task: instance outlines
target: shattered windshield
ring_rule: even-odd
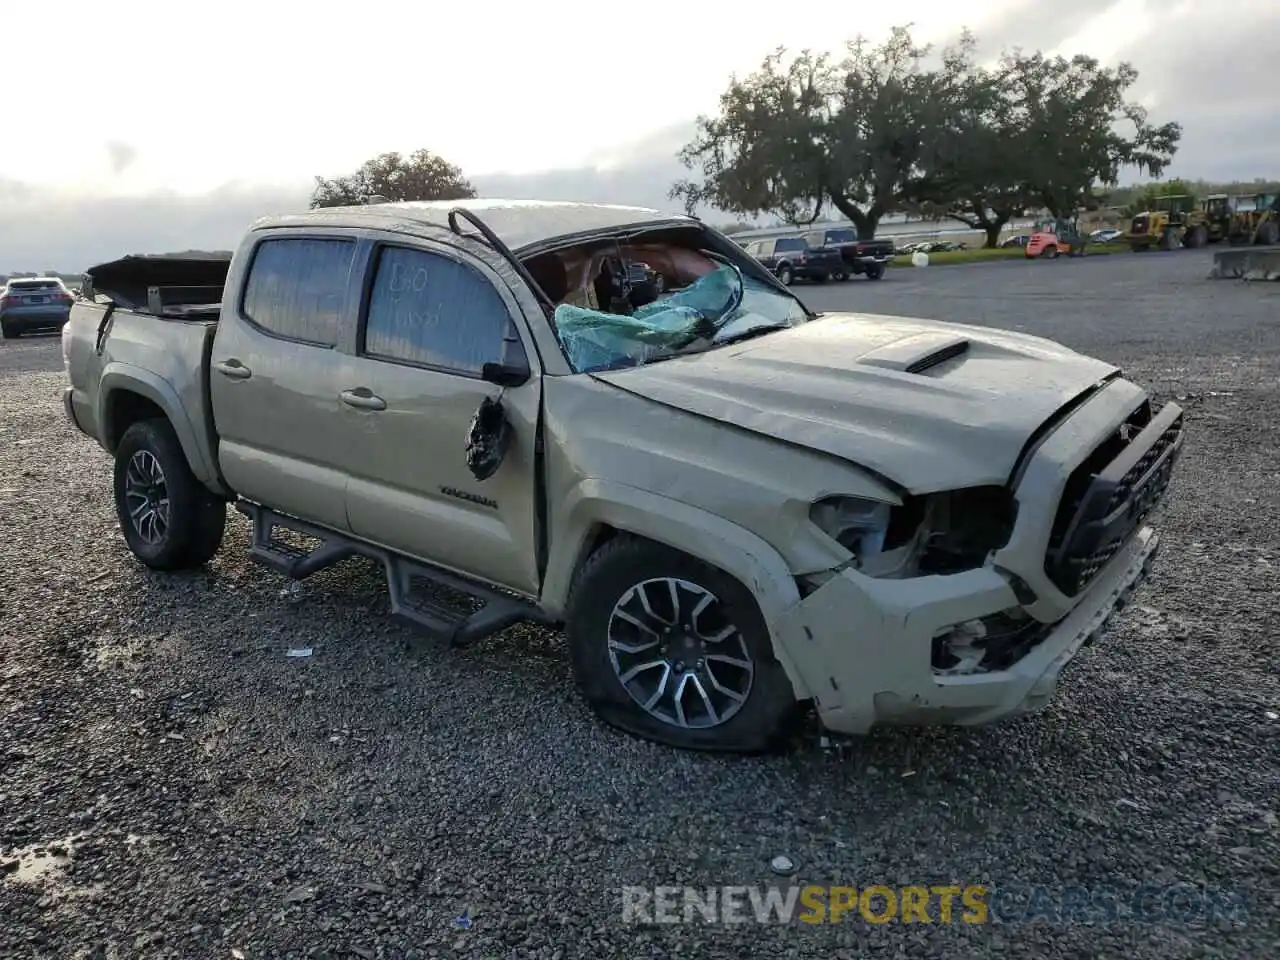
[[[637,366],[714,348],[726,342],[804,322],[808,317],[798,301],[759,281],[744,276],[737,267],[727,261],[685,251],[705,261],[705,271],[686,285],[664,290],[653,299],[633,308],[624,303],[620,312],[562,301],[554,311],[556,334],[575,373]],[[655,278],[664,276],[655,270]]]

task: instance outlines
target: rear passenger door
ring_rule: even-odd
[[[213,343],[210,368],[211,405],[219,440],[219,465],[230,487],[245,498],[342,531],[348,529],[342,443],[336,430],[339,414],[337,377],[341,369],[340,339],[354,324],[360,285],[351,278],[359,258],[355,235],[303,234],[297,231],[265,232],[248,254],[247,273],[229,283],[228,291],[239,300],[224,310]]]
[[[361,538],[534,597],[540,586],[536,531],[538,497],[535,458],[541,387],[536,354],[518,305],[503,281],[485,263],[446,243],[386,239],[372,249],[359,327],[338,388],[343,397],[339,435],[349,476],[347,508],[352,531]],[[467,468],[465,449],[468,428],[483,399],[500,397],[514,434],[498,472],[481,482]],[[524,385],[505,389],[480,379],[484,364],[502,361],[506,336],[516,337],[512,349],[523,352],[533,374]]]

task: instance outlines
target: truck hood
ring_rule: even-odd
[[[865,314],[826,314],[812,321],[741,343],[639,367],[594,374],[600,379],[643,398],[847,460],[875,472],[915,494],[1007,482],[1030,436],[1060,409],[1119,370],[1041,338],[983,327]]]

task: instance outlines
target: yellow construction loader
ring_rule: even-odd
[[[1162,250],[1172,250],[1182,245],[1188,225],[1197,226],[1197,220],[1194,199],[1187,195],[1169,195],[1156,198],[1150,210],[1141,212],[1133,217],[1126,239],[1133,251],[1144,251],[1155,245]]]
[[[1252,203],[1241,203],[1232,217],[1229,232],[1229,239],[1232,244],[1245,245],[1259,244],[1273,245],[1280,241],[1280,194],[1260,193],[1251,197]]]
[[[1226,239],[1231,235],[1234,223],[1235,203],[1227,194],[1215,194],[1205,198],[1200,202],[1199,209],[1188,214],[1186,223],[1182,233],[1182,243],[1189,248],[1199,248],[1211,243],[1216,243]]]

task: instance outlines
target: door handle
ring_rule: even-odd
[[[241,380],[247,379],[252,375],[250,369],[245,366],[237,359],[231,358],[231,359],[213,364],[214,368],[223,375],[232,379]]]
[[[349,406],[361,409],[379,411],[387,409],[384,399],[372,394],[367,388],[361,387],[353,390],[345,390],[340,395],[340,399]]]

